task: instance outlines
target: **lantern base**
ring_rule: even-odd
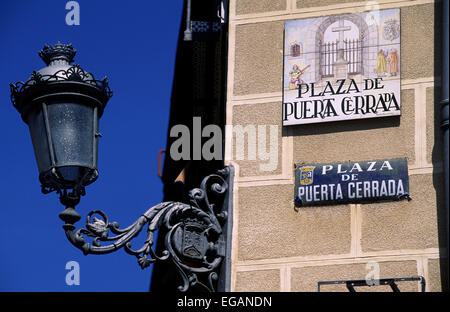
[[[85,195],[85,186],[95,182],[98,177],[98,171],[99,170],[80,166],[62,166],[60,167],[54,167],[40,174],[39,177],[41,184],[42,193],[47,194],[54,191],[62,195],[62,190],[71,190],[80,195]]]

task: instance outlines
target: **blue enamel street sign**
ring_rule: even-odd
[[[302,206],[329,205],[349,203],[358,203],[382,201],[393,201],[406,198],[409,199],[409,184],[407,158],[397,158],[395,159],[387,159],[368,161],[299,165],[295,170],[295,205],[298,207]]]

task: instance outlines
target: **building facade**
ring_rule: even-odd
[[[236,157],[239,148],[235,131],[226,131],[225,154],[231,155],[224,163],[235,167],[233,197],[233,227],[231,259],[231,291],[317,291],[317,282],[328,280],[351,280],[377,276],[381,278],[422,276],[426,279],[426,291],[443,291],[446,284],[446,234],[443,179],[442,142],[439,117],[441,41],[440,36],[441,2],[432,0],[333,1],[329,0],[229,0],[228,47],[225,116],[227,129],[250,125],[276,140],[276,162],[270,170],[261,170],[269,157],[249,157],[248,142],[244,143],[245,157]],[[298,56],[308,48],[299,43],[287,51],[285,44],[285,26],[288,21],[388,10],[399,9],[401,37],[398,76],[401,98],[401,116],[307,124],[283,125],[283,98],[286,85],[284,56],[288,54]],[[407,158],[410,200],[323,205],[307,207],[294,207],[295,182],[295,169],[298,165],[365,161],[395,158]],[[398,283],[400,291],[420,291],[420,284],[416,281]],[[363,287],[357,291],[391,291],[388,286]],[[323,286],[323,291],[346,291],[345,285]],[[361,70],[369,71],[377,65],[376,55],[370,59],[372,64],[361,66]],[[277,136],[271,137],[273,128]]]

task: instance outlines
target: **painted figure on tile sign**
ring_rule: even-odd
[[[292,70],[289,72],[291,80],[290,78],[290,80],[289,89],[292,90],[298,88],[299,85],[303,83],[303,81],[301,78],[302,74],[310,67],[308,66],[307,66],[301,70],[297,64],[294,64]]]
[[[384,75],[386,71],[386,57],[387,55],[383,49],[380,49],[378,52],[377,63],[377,67],[376,65],[375,71],[378,75],[379,77]]]
[[[388,67],[387,72],[392,76],[396,76],[399,70],[398,61],[398,57],[397,50],[395,49],[390,49],[387,59]]]

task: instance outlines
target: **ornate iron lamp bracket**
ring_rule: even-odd
[[[85,228],[75,230],[74,224],[82,217],[73,209],[79,201],[79,196],[72,193],[61,197],[61,203],[67,207],[59,216],[65,223],[63,226],[68,240],[85,254],[107,254],[123,248],[128,254],[136,256],[139,264],[143,270],[155,261],[173,261],[184,283],[177,288],[183,292],[195,285],[203,287],[206,291],[215,291],[215,282],[218,278],[217,270],[225,256],[226,242],[222,230],[226,223],[228,214],[223,208],[228,190],[227,180],[230,175],[230,168],[226,167],[215,174],[210,175],[204,178],[199,188],[192,189],[189,193],[190,203],[172,202],[162,202],[152,207],[143,214],[130,226],[120,230],[118,222],[110,222],[107,215],[102,210],[93,210],[87,215]],[[165,237],[165,246],[161,254],[157,255],[153,249],[154,239],[154,234],[157,229],[164,229]],[[138,249],[132,249],[131,240],[137,236],[145,225],[147,228],[147,236],[143,246]]]

